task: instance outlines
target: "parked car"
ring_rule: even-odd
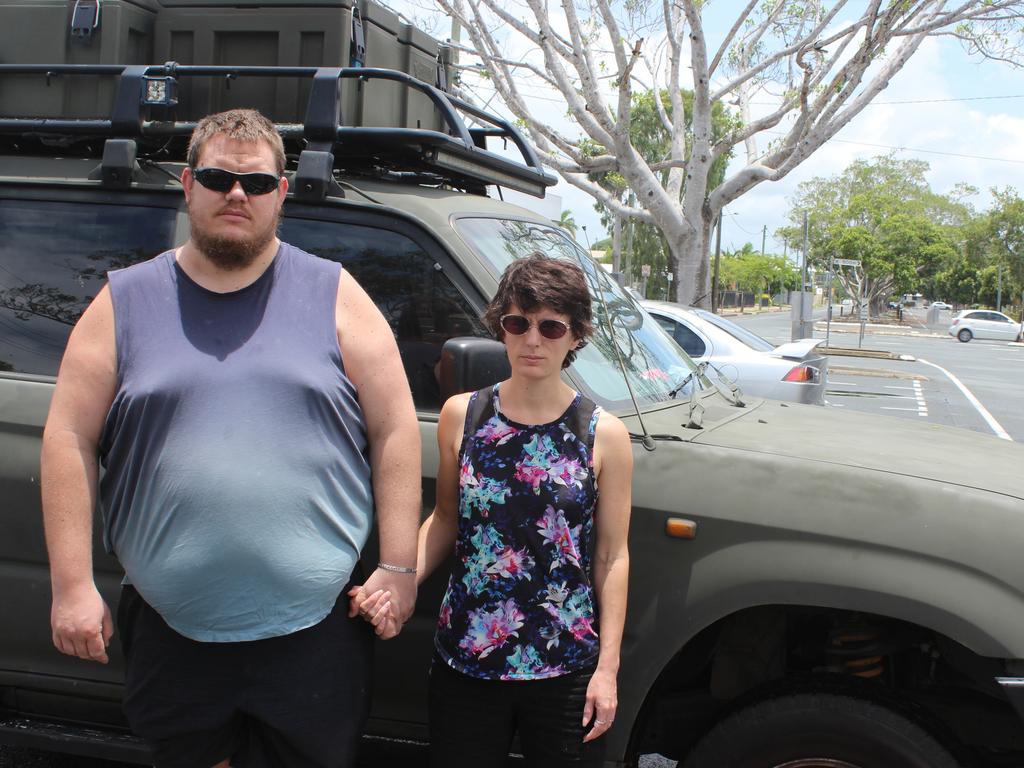
[[[710,375],[718,373],[737,384],[743,392],[760,397],[819,405],[824,404],[827,381],[828,358],[816,350],[823,340],[804,339],[776,346],[740,325],[706,310],[660,301],[643,301],[642,306],[683,349],[698,363],[707,362],[711,368]]]
[[[1020,334],[1022,326],[1003,313],[991,310],[974,310],[963,310],[954,317],[948,331],[949,335],[956,337],[960,341],[966,343],[975,338],[1014,341]]]
[[[933,308],[941,310],[951,310],[953,306],[943,301],[933,301],[930,306]]]
[[[188,219],[179,181],[195,111],[250,102],[301,110],[306,124],[279,117],[290,183],[281,225],[281,239],[346,266],[391,323],[413,392],[421,437],[423,510],[435,504],[439,405],[447,395],[493,384],[509,369],[504,347],[489,336],[479,317],[511,260],[538,251],[581,264],[592,287],[596,333],[564,374],[568,383],[623,420],[633,440],[630,594],[623,641],[615,724],[606,736],[606,768],[636,767],[640,754],[659,751],[691,768],[807,766],[938,768],[1024,765],[1024,529],[1023,446],[964,430],[731,394],[713,386],[699,368],[575,241],[543,216],[497,198],[496,184],[541,194],[553,181],[514,126],[422,81],[403,81],[417,99],[371,102],[394,121],[366,129],[339,121],[339,98],[363,98],[384,73],[374,67],[342,69],[315,54],[350,38],[308,32],[351,29],[350,5],[260,7],[258,30],[236,0],[214,14],[206,2],[132,4],[131,18],[174,11],[175,41],[197,25],[195,56],[220,44],[213,61],[99,68],[40,61],[34,68],[0,63],[0,87],[8,77],[25,90],[23,99],[0,98],[0,142],[0,651],[0,742],[152,765],[147,746],[128,734],[120,704],[124,665],[117,635],[105,666],[61,654],[51,644],[49,579],[38,492],[40,439],[64,345],[74,322],[103,285],[106,272],[147,258],[188,238]],[[398,638],[377,645],[368,737],[421,745],[427,738],[427,674],[446,573],[441,569],[421,586],[415,612]],[[62,3],[0,3],[0,47],[5,61],[43,40],[43,26],[66,23]],[[61,109],[60,89],[83,82],[116,91],[114,119],[33,118],[32,108]],[[250,73],[221,60],[263,49],[273,27],[287,47],[312,42],[306,66]],[[109,0],[101,46],[74,41],[73,58],[130,51],[133,61],[145,60],[143,26],[123,30],[132,47],[114,44],[125,5]],[[115,612],[123,572],[102,544],[98,519],[92,560],[99,590]],[[416,36],[394,17],[395,33],[368,45],[369,58]],[[179,107],[165,103],[153,120],[139,98],[176,91]],[[422,103],[444,112],[445,132],[419,126]],[[520,148],[520,163],[478,146],[496,137]],[[387,11],[363,0],[358,6],[377,24]],[[450,107],[491,127],[470,129]],[[373,542],[361,554],[369,570],[378,560]],[[96,109],[98,87],[80,91]]]

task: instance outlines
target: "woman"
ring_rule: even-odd
[[[627,541],[632,463],[630,440],[623,423],[568,386],[560,375],[592,332],[590,299],[583,270],[569,263],[535,255],[510,264],[483,319],[505,344],[512,370],[510,378],[484,390],[451,397],[441,411],[438,432],[440,454],[435,509],[419,530],[418,577],[420,583],[455,550],[456,559],[439,617],[430,682],[431,765],[438,766],[497,766],[504,763],[516,730],[529,765],[598,765],[604,733],[614,723],[620,646],[626,606],[628,567]]]

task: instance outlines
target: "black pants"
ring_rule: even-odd
[[[352,765],[370,704],[373,628],[360,618],[347,618],[347,596],[343,590],[331,614],[315,626],[284,636],[248,642],[226,643],[197,642],[174,632],[131,586],[125,586],[118,610],[118,628],[127,663],[123,707],[132,730],[154,746],[157,768],[208,768],[229,757],[234,768],[343,768]]]
[[[517,732],[527,765],[533,768],[588,768],[601,765],[604,757],[604,736],[584,745],[582,719],[587,687],[594,670],[589,669],[554,678],[532,681],[497,681],[476,679],[455,671],[436,657],[431,667],[429,688],[430,768],[498,768],[506,764],[513,738]]]

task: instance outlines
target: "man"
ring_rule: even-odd
[[[368,710],[371,626],[348,614],[347,589],[364,579],[355,569],[376,512],[381,562],[362,587],[388,596],[388,619],[375,628],[384,638],[397,634],[415,604],[416,533],[419,520],[420,447],[415,411],[391,330],[369,297],[341,267],[282,243],[275,234],[287,188],[282,141],[270,122],[253,110],[233,110],[203,119],[194,131],[182,180],[192,231],[184,246],[115,273],[74,328],[62,363],[43,439],[42,484],[46,538],[51,561],[53,642],[61,652],[106,663],[113,620],[92,579],[91,514],[98,494],[104,513],[104,540],[126,571],[117,621],[127,663],[124,708],[133,730],[153,743],[158,766],[349,766]],[[107,471],[98,481],[98,459]]]

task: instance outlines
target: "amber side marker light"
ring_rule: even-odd
[[[665,529],[667,535],[671,537],[685,539],[695,539],[697,528],[697,522],[679,518],[667,518]]]

